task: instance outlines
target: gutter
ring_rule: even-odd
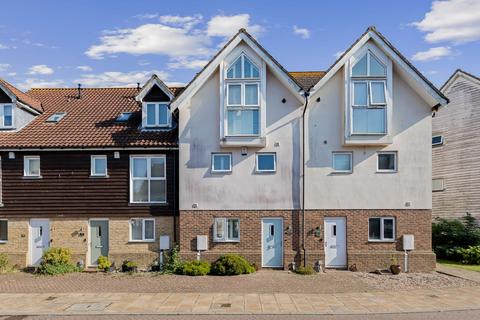
[[[304,107],[302,115],[302,202],[301,206],[302,210],[302,245],[301,245],[303,253],[303,266],[306,267],[307,261],[307,253],[305,245],[306,240],[305,215],[305,171],[306,167],[305,156],[305,116],[308,105],[308,98],[310,94],[310,87],[308,90],[303,92],[303,94],[305,101]]]

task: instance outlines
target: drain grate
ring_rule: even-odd
[[[428,297],[433,298],[439,298],[439,296],[432,294],[430,295],[428,295]]]
[[[231,307],[231,303],[215,303],[217,304],[213,304],[213,307],[214,309],[229,308]]]
[[[58,298],[54,296],[50,296],[44,300],[48,301],[52,301]]]
[[[109,303],[82,303],[78,304],[74,304],[67,308],[67,311],[102,311],[111,304]]]

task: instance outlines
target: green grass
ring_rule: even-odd
[[[480,265],[466,265],[459,262],[452,261],[440,259],[437,259],[437,263],[442,264],[442,265],[454,268],[463,269],[467,270],[472,271],[480,272]]]

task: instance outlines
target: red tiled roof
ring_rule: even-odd
[[[16,97],[19,101],[29,106],[37,111],[41,113],[43,111],[42,107],[41,102],[30,95],[21,91],[9,83],[2,79],[0,79],[0,84],[2,85],[12,92]]]
[[[78,90],[74,88],[56,89],[32,89],[27,94],[42,102],[44,113],[38,116],[29,124],[17,132],[0,132],[0,147],[5,148],[73,148],[115,147],[177,147],[176,130],[150,131],[140,130],[141,120],[141,105],[134,99],[139,90],[135,88],[85,88],[81,90],[81,98],[78,100]],[[45,122],[55,112],[67,112],[66,116],[57,123]],[[121,112],[135,112],[127,123],[119,123],[115,121]],[[181,88],[172,88],[172,92],[178,92]]]
[[[301,85],[304,90],[307,90],[313,87],[326,73],[325,71],[296,71],[294,72],[289,72],[290,75]]]

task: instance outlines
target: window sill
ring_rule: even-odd
[[[90,178],[95,179],[106,179],[111,177],[108,175],[90,175]]]
[[[381,174],[394,174],[399,172],[397,170],[391,171],[381,171],[377,170],[376,173]]]
[[[442,192],[446,190],[446,188],[438,190],[432,190],[432,192]],[[0,205],[1,207],[1,203]]]
[[[0,240],[0,244],[4,244],[8,243],[8,239],[7,241]]]
[[[266,139],[265,137],[255,136],[226,136],[220,140],[220,146],[225,147],[265,147],[266,145]]]
[[[232,172],[232,170],[226,171],[211,170],[211,174],[216,174],[220,175],[231,174]]]
[[[167,206],[168,204],[168,202],[129,202],[129,206],[163,206]]]
[[[352,171],[332,171],[331,174],[334,175],[346,175],[351,174],[354,172]]]
[[[217,243],[238,243],[241,241],[239,240],[215,240],[212,242]]]
[[[256,170],[255,173],[256,174],[275,174],[276,172],[276,170],[262,170],[264,171],[260,170]]]
[[[394,240],[373,240],[369,239],[368,242],[369,243],[395,243],[398,241]]]
[[[43,177],[41,176],[22,176],[22,179],[29,180],[34,180],[43,179]]]
[[[128,244],[129,243],[135,243],[133,244],[142,243],[154,243],[157,241],[153,240],[129,240]]]

